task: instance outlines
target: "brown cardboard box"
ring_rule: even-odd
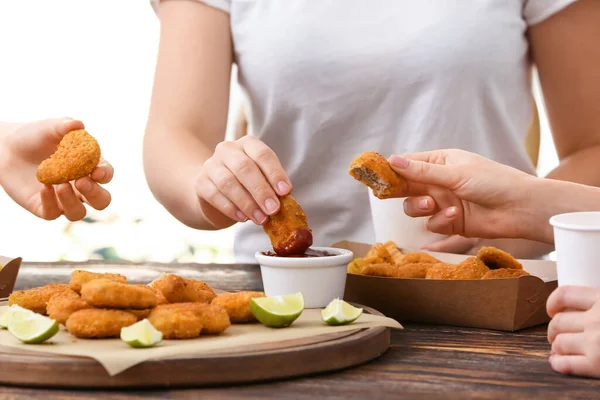
[[[0,256],[0,266],[3,266],[0,270],[0,298],[5,298],[9,296],[12,292],[14,287],[21,263],[22,259],[20,258],[11,259],[6,257]]]
[[[551,261],[537,260],[520,260],[526,271],[533,275],[516,278],[485,280],[434,280],[389,278],[348,274],[344,300],[371,307],[400,322],[419,322],[510,331],[515,331],[548,322],[549,318],[546,312],[546,301],[551,292],[557,287],[556,264]],[[353,251],[355,257],[363,257],[371,246],[367,244],[345,241],[334,244],[333,247],[343,248]],[[434,256],[444,262],[457,263],[465,259],[465,255],[429,252]]]

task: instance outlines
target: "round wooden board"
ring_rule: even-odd
[[[377,327],[280,342],[263,344],[234,352],[146,361],[112,377],[106,371],[96,360],[84,357],[77,357],[37,352],[25,352],[17,349],[0,346],[0,384],[34,387],[90,388],[198,387],[264,381],[295,377],[338,370],[361,364],[374,359],[386,352],[390,344],[390,328]],[[364,307],[371,314],[381,315],[377,311]]]

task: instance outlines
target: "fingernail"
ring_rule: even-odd
[[[266,220],[267,216],[261,211],[257,209],[253,213],[253,219],[257,224],[261,224]]]
[[[79,185],[80,190],[83,192],[88,192],[92,189],[92,185],[90,181],[86,179]]]
[[[277,209],[278,206],[276,201],[270,198],[268,198],[265,202],[265,207],[266,209],[269,214],[273,214]]]
[[[394,155],[392,155],[390,159],[390,163],[394,166],[400,168],[407,168],[409,163],[408,160],[402,157]]]
[[[429,208],[429,204],[428,199],[420,199],[418,203],[420,209],[425,210],[427,210]]]
[[[95,175],[95,177],[97,180],[101,180],[102,179],[106,176],[106,172],[102,170],[98,170]]]
[[[451,218],[457,215],[457,208],[455,207],[451,207],[445,211],[445,215],[447,218]]]
[[[289,193],[290,189],[290,187],[287,182],[283,181],[280,181],[277,185],[277,187],[279,194],[283,195]]]
[[[236,216],[240,222],[244,222],[247,221],[248,218],[240,211],[237,211],[236,214]]]

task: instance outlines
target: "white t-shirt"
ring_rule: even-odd
[[[343,239],[372,242],[374,237],[367,190],[346,173],[351,160],[364,151],[377,151],[384,155],[448,148],[462,148],[531,173],[535,171],[524,147],[524,141],[532,116],[530,70],[526,34],[527,27],[544,20],[577,0],[318,0],[198,0],[230,14],[231,29],[240,84],[247,96],[250,131],[275,151],[293,183],[293,194],[306,212],[316,245],[328,245]],[[255,263],[254,252],[271,247],[268,238],[260,227],[249,222],[239,225],[234,246],[237,262]]]

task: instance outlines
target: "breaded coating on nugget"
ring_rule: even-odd
[[[530,274],[524,270],[504,268],[499,269],[491,270],[484,275],[481,279],[494,279],[511,278],[523,276],[529,276]]]
[[[280,209],[276,214],[269,216],[263,226],[264,231],[269,236],[274,252],[280,256],[301,255],[313,244],[313,239],[312,232],[308,225],[307,218],[303,210],[297,202],[291,195],[280,197]]]
[[[77,311],[70,315],[66,323],[66,327],[69,333],[79,338],[108,338],[119,337],[122,328],[127,327],[137,322],[137,317],[130,313],[121,310],[99,309],[92,308]]]
[[[220,306],[224,308],[229,316],[231,323],[244,323],[256,321],[256,319],[250,309],[250,302],[252,298],[266,297],[263,292],[257,292],[243,291],[245,292],[227,293],[216,297],[212,300],[211,304]]]
[[[170,303],[201,302],[209,304],[216,295],[210,286],[203,281],[185,278],[172,274],[165,274],[151,283],[151,287],[156,290],[161,292],[165,299]]]
[[[156,329],[162,333],[164,339],[190,339],[197,338],[200,334],[203,328],[201,319],[197,314],[192,311],[183,309],[175,311],[170,309],[166,309],[161,306],[157,306],[149,315],[148,320]]]
[[[202,333],[211,334],[217,334],[226,330],[231,324],[227,311],[223,307],[216,305],[196,302],[194,303],[178,303],[162,305],[155,308],[150,315],[149,319],[156,310],[168,310],[171,312],[176,313],[182,311],[191,311],[200,318],[200,322],[203,327]]]
[[[477,256],[480,260],[484,262],[489,269],[498,269],[502,268],[515,269],[523,269],[522,264],[517,260],[509,253],[499,249],[492,247],[483,247],[478,251]]]
[[[83,309],[92,308],[88,303],[83,300],[79,294],[72,290],[68,289],[53,296],[47,303],[47,312],[49,317],[62,324],[65,324],[70,315],[75,312]]]
[[[480,279],[490,270],[481,260],[476,257],[470,257],[457,265],[454,279]]]
[[[399,267],[393,264],[387,263],[383,263],[379,264],[368,264],[361,268],[361,275],[375,276],[386,277],[395,277],[396,274]]]
[[[424,252],[411,252],[403,255],[402,261],[403,264],[424,263],[435,264],[442,262],[429,254]]]
[[[100,160],[101,154],[100,146],[94,137],[84,130],[75,130],[66,134],[62,139],[57,148],[56,152],[38,166],[36,173],[37,180],[45,184],[57,184],[66,183],[90,175],[97,166]]]
[[[117,282],[123,283],[127,283],[126,277],[122,275],[113,273],[98,273],[81,270],[74,270],[71,274],[71,279],[69,285],[72,290],[78,293],[80,293],[83,284],[95,279],[101,279],[99,278],[108,279]]]
[[[108,279],[96,279],[83,284],[81,291],[82,299],[94,307],[104,308],[133,309],[146,309],[156,307],[157,299],[155,291],[144,285],[133,285],[112,281]]]
[[[456,269],[456,265],[449,264],[445,263],[438,263],[432,265],[428,270],[426,274],[426,279],[444,280],[448,280],[453,279]]]
[[[404,179],[394,172],[385,158],[381,155],[375,152],[365,152],[353,160],[350,165],[349,174],[354,178],[372,189],[374,195],[381,199],[385,199],[397,192],[404,186]]]
[[[431,268],[433,264],[427,263],[413,263],[409,264],[405,264],[398,267],[396,271],[395,278],[402,278],[423,279],[426,277],[427,271]]]
[[[39,314],[46,315],[47,311],[47,303],[53,296],[68,290],[69,286],[66,284],[49,284],[42,287],[18,291],[11,294],[8,299],[8,305],[18,305],[24,308],[35,312]]]
[[[126,309],[122,310],[125,311],[134,315],[137,317],[138,321],[142,320],[148,317],[153,309],[149,308],[150,309]]]

